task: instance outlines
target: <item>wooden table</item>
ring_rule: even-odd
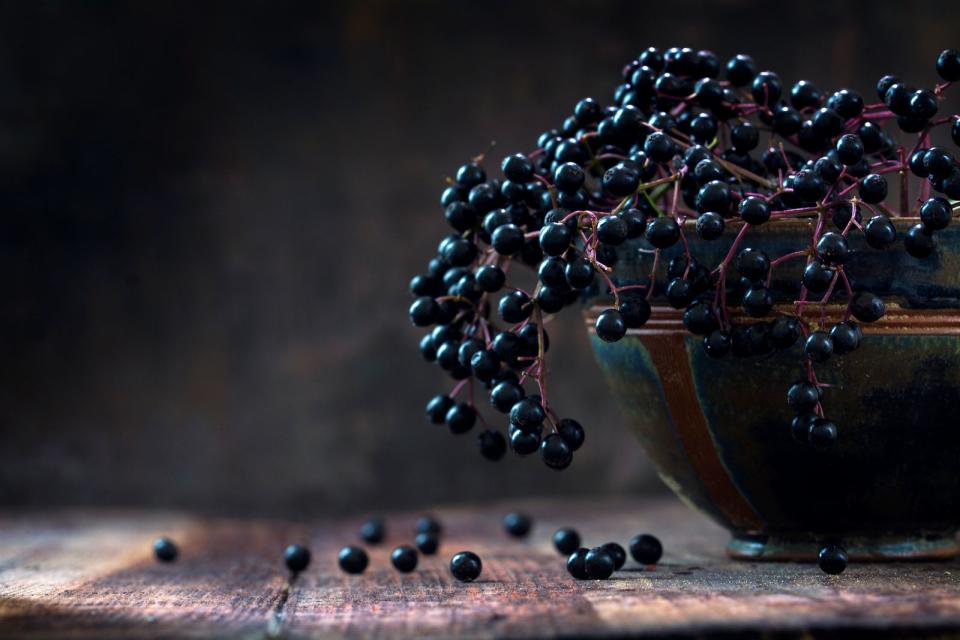
[[[416,512],[388,517],[389,537],[385,544],[371,548],[371,566],[363,576],[346,576],[335,567],[336,550],[356,541],[357,518],[301,524],[280,521],[201,518],[182,514],[120,511],[65,511],[0,515],[0,637],[250,637],[429,636],[636,635],[684,637],[717,633],[751,637],[847,637],[855,631],[864,636],[916,637],[951,634],[960,628],[960,567],[956,563],[853,565],[840,577],[825,576],[813,565],[736,563],[722,556],[725,533],[671,498],[645,501],[500,504],[468,509],[435,509],[447,530],[438,556],[423,557],[416,573],[401,576],[389,564],[389,550],[409,538]],[[563,525],[575,525],[592,545],[614,540],[624,544],[635,533],[649,530],[663,539],[665,560],[652,572],[630,563],[607,582],[576,582],[566,574],[562,558],[551,549],[550,534]],[[452,553],[468,548],[483,558],[483,574],[476,584],[460,584],[451,578],[447,564]],[[291,586],[282,565],[282,551],[287,542],[308,542],[315,556],[312,565]],[[537,518],[529,539],[519,542],[505,536],[499,521],[508,509],[522,509]],[[173,565],[154,562],[150,541],[163,533],[177,540],[182,554]]]

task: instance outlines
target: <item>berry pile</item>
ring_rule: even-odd
[[[522,457],[538,451],[552,469],[565,469],[584,440],[584,430],[576,420],[558,417],[548,397],[546,357],[550,345],[545,322],[586,294],[608,293],[612,304],[596,320],[596,334],[611,343],[648,322],[658,274],[666,269],[665,303],[683,311],[683,322],[711,357],[763,355],[802,343],[802,378],[787,390],[795,439],[825,449],[837,440],[837,427],[824,415],[824,386],[817,378],[814,366],[857,349],[863,337],[859,323],[875,322],[886,313],[883,299],[850,279],[845,267],[856,258],[850,235],[860,233],[871,250],[893,250],[899,236],[891,218],[914,215],[920,219],[902,238],[903,249],[916,260],[935,253],[938,232],[950,224],[960,198],[960,169],[952,151],[930,140],[943,127],[960,146],[960,116],[939,113],[945,88],[960,78],[960,51],[944,50],[935,64],[942,83],[921,89],[891,75],[878,81],[876,103],[845,87],[827,94],[805,79],[788,88],[773,71],[759,70],[751,56],[737,54],[723,65],[714,53],[683,48],[648,49],[623,68],[623,79],[607,106],[589,97],[579,101],[561,127],[541,134],[532,153],[508,155],[500,165],[502,178],[489,177],[480,157],[460,167],[439,199],[452,232],[442,240],[425,273],[412,278],[410,318],[415,326],[431,329],[420,342],[420,353],[457,381],[451,392],[434,397],[427,405],[428,419],[462,435],[480,421],[479,452],[491,461],[501,459],[509,448]],[[750,246],[751,228],[796,218],[811,219],[811,242],[783,255],[771,256]],[[635,240],[636,251],[651,257],[650,277],[643,283],[617,283],[612,276],[620,245]],[[775,308],[774,272],[783,262],[805,261],[795,303]],[[704,243],[730,237],[725,257],[716,265],[699,264],[690,254],[688,236],[694,232]],[[479,389],[487,391],[494,410],[510,415],[506,436],[486,422],[475,402]],[[536,285],[525,289],[506,280],[516,262],[536,270]],[[843,305],[841,320],[828,324],[827,305]],[[661,261],[661,252],[679,244],[679,256]],[[888,198],[890,178],[899,197]]]

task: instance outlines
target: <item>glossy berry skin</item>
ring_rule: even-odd
[[[473,407],[463,403],[458,403],[451,408],[447,413],[445,418],[448,429],[452,434],[459,435],[467,432],[474,426],[476,419],[476,411]]]
[[[703,337],[703,347],[708,356],[715,358],[722,358],[731,350],[731,339],[728,333],[719,330],[715,330]]]
[[[503,458],[506,452],[506,441],[504,437],[500,432],[492,430],[486,430],[478,435],[478,442],[481,454],[486,459],[492,461],[497,461]]]
[[[580,548],[570,554],[567,559],[566,565],[568,573],[577,580],[587,580],[589,577],[586,570],[585,561],[586,556],[589,550],[585,548]]]
[[[699,215],[696,222],[696,230],[699,237],[704,240],[713,240],[722,236],[725,226],[724,218],[720,215],[714,212],[707,212]]]
[[[445,421],[447,412],[454,406],[455,402],[449,396],[443,395],[437,395],[429,401],[426,408],[426,412],[430,421],[434,424],[441,424]]]
[[[747,153],[756,148],[759,142],[759,130],[748,122],[741,122],[731,128],[730,133],[731,143],[734,149],[741,153]]]
[[[160,537],[153,542],[153,551],[156,559],[161,562],[171,562],[175,561],[178,555],[178,548],[172,540],[166,537]]]
[[[558,433],[553,433],[544,438],[540,446],[540,450],[541,456],[546,466],[556,470],[562,470],[568,468],[571,462],[573,453],[570,447],[562,436]]]
[[[564,254],[569,247],[571,241],[572,235],[569,228],[564,224],[556,222],[546,224],[540,231],[539,236],[540,246],[546,256],[560,256]]]
[[[568,557],[580,548],[581,539],[579,534],[575,529],[569,528],[561,528],[554,533],[552,539],[554,546],[561,555]]]
[[[844,548],[838,545],[830,544],[821,548],[818,555],[818,567],[825,573],[829,575],[839,575],[845,570],[848,563],[848,556]]]
[[[475,278],[478,287],[484,292],[493,293],[499,291],[505,283],[506,277],[502,269],[494,265],[484,265],[477,270]]]
[[[311,559],[311,553],[306,547],[299,545],[293,544],[286,547],[284,554],[284,562],[289,571],[295,573],[299,573],[307,568]]]
[[[521,386],[509,381],[503,381],[494,386],[491,391],[490,400],[495,409],[503,413],[509,413],[514,405],[524,398],[524,392]]]
[[[435,299],[428,296],[423,296],[416,299],[409,308],[409,317],[414,326],[421,327],[428,327],[436,322],[440,314],[440,308]]]
[[[595,276],[595,272],[593,266],[588,262],[580,257],[566,264],[565,275],[567,282],[571,288],[579,290],[586,289],[593,283]]]
[[[834,353],[838,355],[843,355],[851,352],[855,350],[859,347],[861,336],[861,330],[853,321],[844,321],[836,324],[830,329],[829,334],[834,346]]]
[[[947,227],[952,217],[952,209],[949,201],[941,197],[932,197],[924,202],[921,206],[919,211],[922,224],[927,230],[936,231]]]
[[[603,244],[611,246],[616,246],[621,244],[627,239],[627,228],[623,220],[615,216],[606,216],[597,223],[596,230],[598,240]]]
[[[545,413],[540,403],[539,398],[529,397],[516,402],[510,410],[510,424],[522,430],[529,431],[537,429],[542,425],[545,418]]]
[[[364,572],[368,565],[369,561],[367,553],[361,548],[352,546],[346,546],[339,551],[338,558],[338,562],[340,569],[349,574],[359,574]]]
[[[662,556],[663,550],[662,545],[658,539],[652,535],[648,534],[640,534],[631,539],[629,546],[630,554],[635,561],[643,565],[656,565]]]
[[[627,557],[626,552],[620,544],[613,542],[608,542],[600,547],[610,555],[614,562],[614,569],[619,570],[624,566]]]
[[[860,197],[869,204],[876,204],[881,202],[886,198],[888,190],[887,182],[883,176],[878,174],[869,174],[862,179],[860,183],[859,190]]]
[[[617,309],[606,309],[599,314],[595,324],[595,329],[598,337],[605,342],[615,342],[621,339],[626,335],[627,327],[622,315]]]
[[[749,288],[744,295],[743,300],[743,306],[746,313],[752,317],[763,317],[769,314],[774,304],[774,298],[772,292],[765,287],[758,285],[754,285]]]
[[[480,557],[474,553],[469,551],[463,551],[456,554],[451,558],[450,565],[451,573],[456,580],[463,582],[472,582],[478,578],[482,571],[482,563]]]
[[[575,420],[566,418],[561,420],[557,426],[557,432],[563,439],[571,451],[576,451],[583,445],[585,438],[585,434],[582,426]]]
[[[882,299],[871,292],[866,291],[862,291],[855,294],[850,304],[850,309],[853,316],[858,320],[865,322],[874,322],[882,318],[885,313],[885,305]]]
[[[584,568],[589,579],[600,580],[606,580],[615,572],[615,561],[607,551],[602,547],[598,547],[589,550],[584,557]]]
[[[637,173],[623,164],[619,164],[612,167],[605,172],[601,182],[603,190],[612,195],[621,198],[632,194],[636,191],[639,184],[639,177]]]
[[[385,525],[382,519],[378,518],[372,518],[361,525],[359,532],[361,539],[370,544],[378,544],[383,541],[385,534]]]
[[[506,515],[503,520],[503,525],[506,531],[510,536],[518,538],[523,538],[528,535],[532,527],[532,521],[530,517],[521,513],[513,512]]]
[[[418,561],[418,554],[416,549],[410,546],[402,545],[395,548],[391,554],[391,562],[395,569],[402,573],[407,573],[411,572],[416,568]]]
[[[665,216],[653,219],[648,224],[645,233],[646,240],[656,248],[665,249],[670,247],[677,243],[680,237],[680,229],[678,224],[674,218]]]
[[[821,363],[829,359],[833,353],[833,344],[827,333],[822,331],[815,331],[809,334],[804,344],[804,354],[814,362]]]
[[[830,421],[824,418],[815,418],[809,428],[808,441],[815,449],[822,450],[826,450],[834,446],[838,437],[836,426]]]
[[[729,60],[726,66],[726,77],[733,86],[738,87],[744,86],[750,83],[756,74],[756,66],[754,61],[750,56],[743,54],[738,54]]]
[[[511,256],[516,254],[523,248],[524,240],[524,233],[520,228],[513,224],[505,224],[497,228],[491,236],[494,249],[500,254],[504,256]]]
[[[838,233],[834,232],[828,232],[823,234],[817,243],[816,249],[818,257],[825,263],[832,265],[841,265],[847,261],[850,255],[850,250],[845,237]]]
[[[522,154],[515,154],[505,158],[501,164],[501,171],[508,180],[519,183],[524,183],[533,179],[534,171],[533,165],[527,157]]]
[[[440,522],[431,516],[425,515],[417,518],[414,527],[415,533],[427,533],[440,534],[442,531],[442,526]]]
[[[754,78],[751,89],[754,100],[757,104],[766,106],[775,105],[779,99],[782,93],[782,84],[778,75],[770,71],[762,71]]]
[[[884,249],[892,245],[895,241],[897,236],[896,229],[887,216],[879,214],[869,219],[864,227],[864,234],[867,244],[871,247],[879,250]]]
[[[738,208],[738,213],[743,220],[749,224],[754,225],[760,225],[768,221],[771,215],[771,209],[769,204],[763,199],[753,196],[748,196],[741,201]]]
[[[847,134],[840,137],[835,146],[837,154],[837,159],[843,164],[848,166],[856,164],[862,160],[864,153],[863,143],[857,135],[853,134]]]
[[[804,413],[813,411],[820,400],[821,396],[820,391],[815,385],[807,381],[795,382],[788,390],[787,395],[787,402],[789,407],[796,413]]]
[[[960,51],[953,49],[947,49],[940,53],[937,59],[936,66],[937,72],[941,78],[947,81],[952,82],[960,80]]]
[[[864,105],[863,98],[858,94],[848,89],[842,89],[833,94],[827,104],[845,119],[850,119],[858,116],[862,113]]]
[[[510,446],[513,452],[520,456],[525,456],[533,454],[538,450],[541,443],[541,436],[539,431],[529,432],[518,429],[512,426],[508,433],[510,441]]]
[[[583,186],[585,179],[585,175],[582,168],[578,165],[570,161],[559,166],[554,173],[554,184],[560,191],[568,193],[573,193],[579,190]]]
[[[816,414],[811,412],[797,415],[792,419],[790,428],[792,438],[797,442],[803,444],[809,444],[809,435],[810,429],[818,418]]]
[[[696,196],[695,205],[698,212],[716,211],[722,214],[726,212],[730,207],[731,198],[729,186],[724,182],[717,180],[713,180],[701,187]]]
[[[651,314],[652,309],[648,301],[641,297],[623,297],[618,309],[625,323],[627,328],[638,328],[646,324]]]
[[[437,551],[439,547],[439,538],[438,534],[429,532],[421,532],[416,534],[415,539],[415,545],[419,551],[421,553],[425,555],[434,555]]]
[[[811,293],[822,293],[826,291],[833,280],[836,272],[829,266],[818,260],[813,260],[805,268],[802,277],[802,282]]]
[[[737,260],[737,270],[739,274],[752,282],[758,282],[766,277],[770,267],[770,263],[769,259],[763,251],[750,248],[745,248],[739,254]]]
[[[925,258],[933,254],[937,247],[936,236],[920,222],[909,229],[904,239],[904,246],[907,253],[916,258]]]

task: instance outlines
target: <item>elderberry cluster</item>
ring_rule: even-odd
[[[838,430],[824,413],[824,386],[816,378],[815,365],[857,349],[863,337],[859,323],[877,322],[885,313],[884,300],[851,280],[845,268],[857,258],[850,235],[860,233],[871,250],[894,250],[899,238],[892,217],[919,217],[902,239],[904,251],[918,260],[935,253],[938,233],[950,223],[960,198],[960,169],[952,151],[930,142],[939,127],[949,128],[953,143],[960,145],[960,116],[939,114],[945,88],[960,78],[960,52],[946,49],[935,62],[942,83],[919,89],[889,74],[876,83],[879,102],[870,102],[850,88],[825,93],[805,79],[787,87],[774,71],[761,70],[750,56],[738,54],[723,64],[714,53],[686,48],[647,49],[627,65],[608,105],[584,97],[559,127],[541,134],[533,151],[506,156],[500,165],[501,178],[488,176],[481,156],[459,168],[439,199],[452,232],[442,240],[425,273],[411,279],[413,325],[431,328],[420,342],[421,353],[458,381],[450,393],[434,397],[426,407],[429,419],[456,434],[468,432],[479,419],[486,429],[478,436],[482,456],[498,461],[509,448],[522,457],[539,450],[548,467],[565,469],[585,437],[579,422],[558,418],[546,394],[547,319],[586,295],[609,294],[610,304],[596,318],[597,337],[611,343],[649,321],[652,300],[682,311],[683,325],[701,339],[708,356],[759,356],[803,344],[802,378],[787,390],[794,437],[819,449],[832,445]],[[810,219],[811,241],[777,257],[750,246],[752,228],[789,219]],[[621,246],[626,242],[650,263],[649,278],[639,283],[618,282],[612,272]],[[688,250],[692,234],[705,243],[727,239],[725,257],[716,265],[699,264]],[[476,393],[483,390],[495,410],[509,415],[506,438],[477,412]],[[785,262],[804,261],[800,283],[781,292],[773,282],[774,270]],[[536,284],[526,289],[507,279],[521,265],[535,270]],[[683,252],[670,260],[661,259],[661,252],[679,245]],[[778,296],[793,295],[792,304],[777,304]],[[828,323],[828,304],[840,307]],[[888,198],[892,178],[899,198]]]

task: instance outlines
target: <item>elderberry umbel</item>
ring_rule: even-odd
[[[653,297],[681,311],[684,323],[711,358],[758,357],[786,349],[799,356],[797,380],[785,395],[794,418],[784,411],[784,432],[817,450],[829,449],[838,438],[837,426],[825,415],[830,393],[818,379],[816,369],[861,347],[863,325],[883,318],[886,302],[847,272],[864,251],[905,251],[907,264],[936,255],[939,233],[953,222],[960,198],[960,115],[945,113],[945,90],[960,78],[960,51],[946,50],[937,57],[928,87],[911,84],[918,80],[885,75],[876,83],[876,98],[844,87],[830,92],[806,79],[791,84],[742,53],[722,62],[714,53],[677,47],[662,51],[650,47],[626,65],[609,101],[585,97],[559,126],[540,134],[532,151],[507,155],[497,167],[481,154],[464,164],[448,179],[440,199],[449,229],[423,273],[411,279],[410,321],[427,331],[418,344],[421,354],[453,378],[452,388],[427,402],[428,420],[460,435],[480,426],[476,442],[482,456],[495,462],[511,451],[518,456],[538,455],[552,470],[568,468],[585,437],[581,423],[557,414],[548,387],[549,317],[587,297],[610,300],[597,317],[595,330],[600,341],[616,342],[648,323]],[[797,219],[810,220],[810,240],[772,256],[755,246],[755,228]],[[651,266],[649,276],[629,283],[614,276],[614,265],[626,245]],[[605,574],[610,552],[600,548],[573,551],[571,572]],[[725,242],[718,264],[699,264],[689,252],[691,242]],[[784,263],[798,265],[799,283],[783,283]],[[642,541],[644,560],[657,555],[651,541]],[[488,397],[496,418],[479,409],[481,397]],[[908,230],[894,223],[899,216],[917,219]],[[524,268],[531,270],[534,277],[514,278]]]

